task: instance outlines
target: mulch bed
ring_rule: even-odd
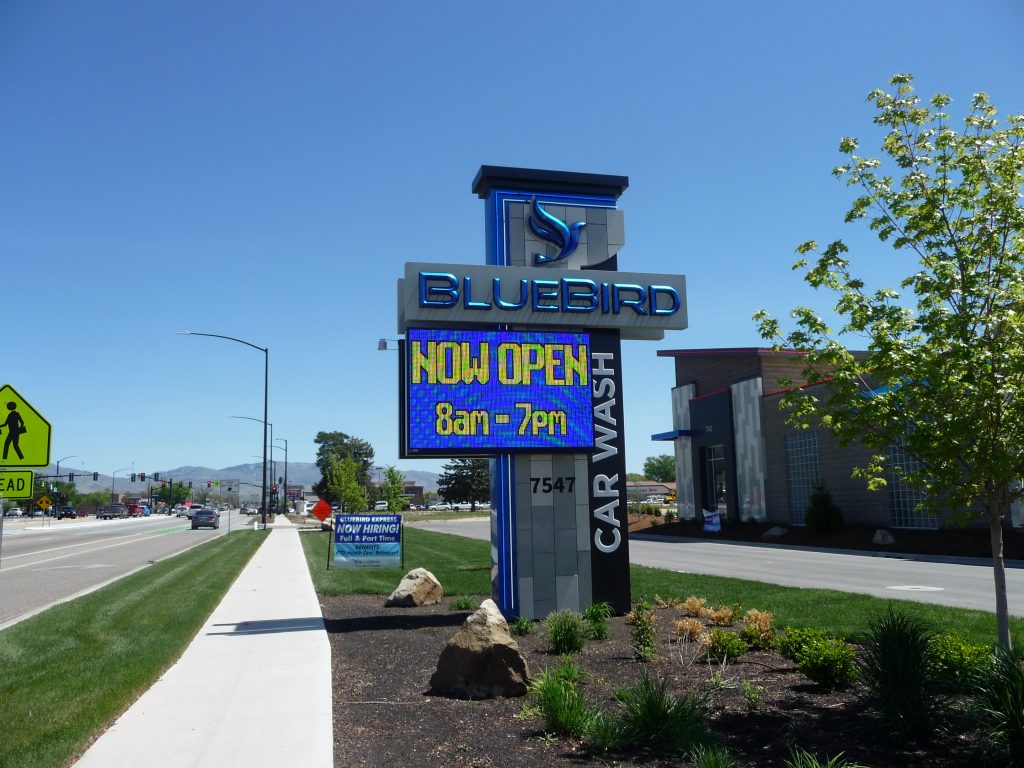
[[[541,719],[521,714],[530,697],[465,702],[429,694],[429,681],[445,644],[470,613],[452,608],[450,597],[437,605],[418,608],[384,608],[382,596],[357,595],[319,596],[332,648],[335,766],[526,768],[591,765],[686,766],[684,758],[659,756],[654,750],[634,754],[594,756],[572,741],[544,736]],[[977,762],[974,742],[958,733],[931,733],[914,738],[894,733],[862,704],[855,691],[831,692],[808,681],[790,662],[773,652],[751,652],[722,671],[705,663],[683,664],[678,643],[670,642],[672,620],[680,616],[679,610],[659,609],[658,653],[652,662],[644,664],[632,658],[631,626],[620,616],[610,619],[610,639],[590,642],[576,660],[589,675],[582,688],[591,702],[613,710],[612,688],[634,684],[642,669],[668,680],[672,693],[706,693],[713,727],[743,768],[784,765],[791,745],[798,745],[823,759],[844,751],[847,759],[872,767],[952,768]],[[550,653],[542,624],[530,635],[516,639],[532,673],[558,665],[560,658]],[[741,680],[763,688],[763,701],[752,708],[743,695]],[[726,687],[711,689],[716,669],[726,681]]]

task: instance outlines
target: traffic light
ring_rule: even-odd
[[[274,485],[272,485],[271,489],[273,493],[276,493],[278,489],[278,487],[275,483]]]
[[[191,489],[192,489],[192,481],[189,481],[188,484],[188,488]],[[181,485],[180,481],[179,483],[179,487]]]
[[[70,483],[74,483],[74,473],[69,473],[68,478],[68,482]]]
[[[133,472],[131,475],[131,482],[136,482],[136,477],[137,477],[136,473]]]
[[[211,488],[211,481],[208,480],[207,483],[207,487],[208,489]]]
[[[93,482],[98,480],[98,472],[93,472],[92,475]]]
[[[145,472],[141,472],[139,476],[141,481],[144,482],[145,482],[146,478],[146,476]]]
[[[153,474],[153,480],[155,481],[159,481],[159,474],[158,472]]]
[[[180,481],[180,479],[178,484],[179,488],[183,487],[183,481]],[[191,489],[191,483],[190,481],[189,486]]]

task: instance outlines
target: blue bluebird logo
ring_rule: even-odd
[[[558,255],[552,258],[540,253],[534,253],[535,264],[542,264],[562,260],[571,254],[578,248],[581,230],[586,226],[585,222],[577,222],[569,226],[561,220],[544,210],[534,195],[531,201],[532,212],[529,218],[529,226],[533,233],[543,240],[552,244],[560,249]]]

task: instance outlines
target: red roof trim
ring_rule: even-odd
[[[763,393],[761,397],[767,397],[820,385],[828,383],[835,380],[835,377],[831,377],[814,383],[807,383]]]
[[[721,389],[699,395],[689,399],[689,402],[696,400],[713,396],[721,394],[731,390],[728,388],[721,388]]]

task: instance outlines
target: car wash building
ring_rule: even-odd
[[[871,453],[861,445],[841,446],[827,429],[798,430],[788,425],[778,403],[783,391],[776,382],[784,378],[797,387],[807,387],[800,359],[794,351],[757,348],[661,350],[658,355],[675,361],[675,385],[671,391],[672,429],[652,437],[674,444],[679,514],[682,519],[715,519],[726,525],[750,521],[802,527],[811,493],[819,484],[831,493],[847,524],[864,524],[887,528],[922,529],[942,527],[946,520],[915,509],[922,496],[893,473],[883,491],[869,491],[864,480],[850,476],[854,467],[865,466]],[[890,466],[909,466],[914,459],[895,447],[889,453]],[[1015,508],[1015,525],[1020,515]]]

